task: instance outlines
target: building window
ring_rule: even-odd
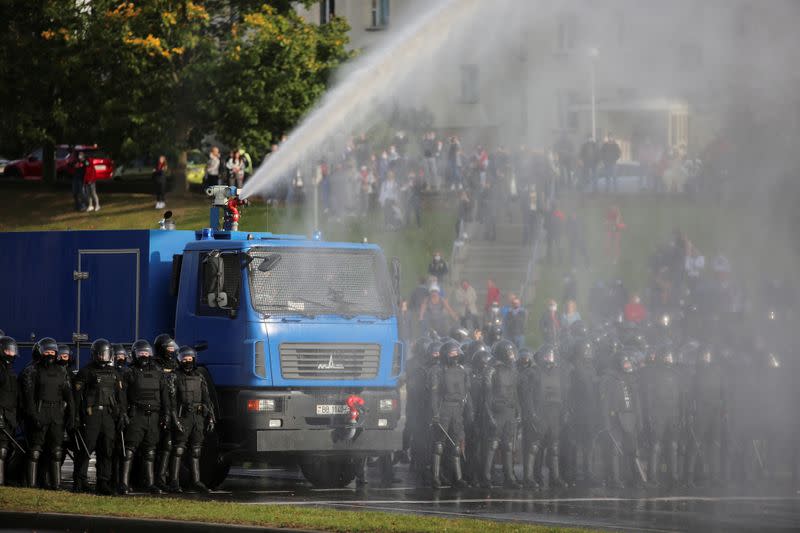
[[[478,66],[474,64],[461,65],[461,101],[464,103],[477,103],[479,100],[479,73]]]
[[[371,28],[385,28],[389,23],[389,0],[371,0]]]
[[[320,24],[325,24],[330,22],[332,18],[336,16],[335,4],[335,0],[321,0],[319,4],[320,4]]]
[[[679,46],[678,54],[679,54],[678,60],[679,66],[682,70],[689,71],[695,71],[701,69],[703,66],[703,50],[700,45],[685,43]]]
[[[567,53],[574,49],[576,40],[577,26],[577,17],[573,14],[560,15],[558,19],[556,48],[558,53]]]

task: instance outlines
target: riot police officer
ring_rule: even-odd
[[[71,381],[75,367],[75,360],[71,348],[65,344],[59,344],[58,347],[56,362],[67,370],[67,371]]]
[[[167,409],[171,404],[167,383],[160,368],[153,361],[153,349],[146,340],[137,340],[131,348],[136,363],[125,376],[123,385],[126,393],[125,403],[128,407],[129,422],[124,432],[125,448],[125,457],[122,464],[119,491],[124,494],[129,491],[131,467],[135,453],[139,450],[143,459],[145,477],[145,489],[155,494],[163,492],[155,485],[155,452],[162,428],[169,428],[173,421]]]
[[[114,366],[121,376],[129,371],[130,355],[129,351],[121,344],[112,344],[112,353]]]
[[[176,354],[178,349],[178,345],[169,334],[163,333],[155,338],[153,344],[155,362],[162,370],[170,392],[170,399],[174,398],[175,390],[175,377],[174,372],[177,366]],[[173,444],[171,427],[162,430],[158,446],[158,452],[156,472],[156,485],[163,491],[168,491],[167,480],[170,454],[173,450]],[[167,412],[172,412],[176,409],[176,405],[171,405],[167,407]]]
[[[725,408],[725,388],[722,370],[716,360],[715,349],[709,345],[701,349],[691,389],[688,426],[690,439],[689,456],[687,468],[687,485],[694,486],[697,463],[699,459],[703,468],[709,470],[712,481],[719,481],[721,473],[721,448],[723,415]]]
[[[73,491],[80,492],[87,490],[87,474],[91,452],[96,452],[97,466],[97,484],[96,489],[99,494],[110,495],[114,493],[110,483],[112,478],[112,456],[115,446],[117,428],[122,428],[126,422],[125,399],[122,394],[122,380],[112,363],[111,344],[103,338],[94,341],[91,346],[91,362],[79,371],[73,382],[79,427],[84,433],[83,441],[85,445],[76,460]]]
[[[176,429],[173,434],[174,451],[171,463],[169,488],[171,492],[181,492],[179,480],[179,470],[185,451],[189,448],[191,456],[190,467],[193,489],[199,492],[208,492],[208,488],[200,480],[200,457],[206,432],[214,431],[215,417],[206,380],[196,369],[197,354],[194,349],[188,346],[181,346],[178,353],[179,366],[175,374],[177,417]]]
[[[44,452],[48,452],[50,463],[49,475],[51,488],[56,490],[60,487],[64,429],[71,433],[74,429],[75,413],[70,382],[65,368],[56,363],[56,356],[58,348],[56,341],[48,337],[40,340],[37,345],[40,358],[33,370],[25,374],[22,384],[25,410],[29,423],[29,447],[27,473],[28,485],[32,487],[36,486],[38,474],[38,463]]]
[[[560,474],[560,452],[561,426],[562,418],[565,414],[564,404],[566,400],[567,388],[557,349],[552,345],[545,345],[536,352],[535,357],[538,369],[535,403],[539,420],[538,433],[542,448],[542,453],[537,456],[537,463],[534,469],[537,474],[542,471],[542,462],[547,454],[550,460],[550,486],[564,488],[566,484]]]
[[[657,361],[652,365],[647,377],[642,383],[642,398],[647,419],[648,433],[650,445],[649,480],[652,485],[657,485],[663,453],[668,453],[670,471],[669,480],[674,487],[679,481],[678,466],[678,443],[681,408],[680,380],[675,368],[675,355],[671,346],[667,345],[659,350]]]
[[[537,457],[540,451],[540,435],[539,428],[541,424],[537,411],[538,407],[537,401],[539,381],[538,370],[535,363],[533,351],[524,347],[520,352],[518,361],[519,375],[518,391],[520,407],[520,414],[522,425],[523,483],[526,488],[539,489],[541,484],[541,474],[535,470]]]
[[[427,423],[428,395],[428,372],[432,365],[438,361],[440,343],[432,341],[425,336],[416,341],[412,350],[414,356],[409,363],[407,373],[408,377],[407,394],[408,401],[407,410],[407,423],[411,432],[410,440],[411,464],[411,470],[416,473],[418,477],[423,478],[428,465],[429,445],[429,427]]]
[[[502,445],[504,480],[504,485],[509,488],[522,488],[514,473],[513,447],[516,434],[516,420],[519,409],[518,392],[518,375],[515,368],[517,353],[516,347],[511,341],[503,339],[495,343],[491,350],[496,363],[488,368],[484,376],[484,402],[487,442],[485,453],[482,485],[489,489],[492,484],[492,475],[495,453]]]
[[[6,462],[11,452],[12,440],[17,427],[17,411],[18,397],[17,376],[12,368],[18,352],[17,342],[12,337],[2,336],[0,339],[0,486],[5,485],[5,468]]]
[[[645,477],[638,455],[638,444],[637,439],[641,416],[641,408],[634,378],[634,363],[630,357],[623,354],[617,358],[617,365],[608,368],[602,378],[600,390],[600,396],[603,412],[604,432],[606,436],[607,456],[611,468],[610,477],[610,485],[619,489],[624,487],[621,469],[624,460],[630,468],[643,482]]]
[[[592,442],[599,428],[597,423],[600,419],[598,381],[595,357],[595,345],[585,337],[582,341],[574,343],[571,354],[571,368],[569,380],[568,410],[571,416],[568,431],[574,452],[573,460],[576,483],[591,482],[589,466]]]
[[[467,424],[466,432],[467,438],[466,454],[468,478],[472,484],[476,485],[480,483],[483,471],[482,462],[484,456],[482,431],[485,426],[484,397],[484,375],[487,368],[491,365],[492,357],[489,348],[481,341],[475,341],[469,346],[470,354],[468,371],[470,375],[470,397],[473,408],[472,422]]]
[[[433,445],[432,476],[432,487],[441,488],[441,460],[446,446],[450,448],[452,456],[452,485],[458,489],[467,485],[463,480],[461,462],[462,451],[461,444],[465,436],[465,424],[471,424],[473,413],[470,397],[470,376],[458,360],[462,356],[458,341],[447,341],[440,349],[440,365],[433,368],[429,376],[429,386],[431,397],[431,417]]]

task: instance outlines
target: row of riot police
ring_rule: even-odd
[[[51,338],[43,338],[33,346],[31,360],[17,378],[13,366],[18,354],[17,343],[10,337],[0,336],[0,486],[6,482],[6,463],[13,449],[25,456],[25,483],[31,487],[60,488],[62,463],[67,452],[73,457],[73,491],[88,491],[88,468],[91,455],[95,453],[97,476],[96,491],[101,494],[127,494],[131,489],[131,476],[135,464],[140,464],[143,472],[142,487],[152,493],[181,492],[180,473],[184,457],[189,456],[192,489],[207,492],[200,478],[200,455],[206,433],[214,430],[215,418],[206,381],[197,368],[197,353],[191,346],[179,346],[168,334],[161,334],[154,340],[155,350],[147,340],[138,340],[129,348],[99,338],[91,344],[91,361],[77,372],[72,371],[73,360],[70,346],[59,345]],[[44,460],[47,469],[39,468]]]
[[[685,341],[669,334],[668,319],[648,328],[613,322],[593,330],[578,321],[555,342],[532,352],[501,338],[490,347],[478,340],[421,337],[414,342],[408,367],[407,444],[411,453],[412,470],[425,483],[437,488],[447,481],[457,487],[472,484],[490,488],[497,456],[503,468],[503,485],[512,488],[564,487],[569,485],[644,486],[691,486],[699,482],[748,481],[775,470],[782,458],[797,466],[796,433],[782,432],[779,420],[770,429],[768,413],[786,408],[790,412],[792,387],[775,354],[753,346],[731,347]],[[521,457],[523,479],[516,479],[515,459]],[[791,457],[777,457],[782,442]]]

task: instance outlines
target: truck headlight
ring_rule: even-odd
[[[395,410],[396,406],[396,399],[381,399],[379,402],[379,411],[384,412],[389,412]]]

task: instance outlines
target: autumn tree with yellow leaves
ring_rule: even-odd
[[[349,28],[344,20],[336,18],[324,25],[309,24],[296,14],[291,0],[5,0],[0,3],[0,16],[8,25],[8,31],[0,35],[0,97],[6,111],[0,115],[0,152],[16,153],[41,145],[51,148],[57,143],[97,142],[117,157],[166,152],[177,156],[178,188],[185,186],[182,173],[187,149],[198,146],[203,134],[212,133],[229,146],[245,146],[255,158],[265,154],[271,141],[291,128],[323,92],[334,69],[350,56],[345,48]]]

